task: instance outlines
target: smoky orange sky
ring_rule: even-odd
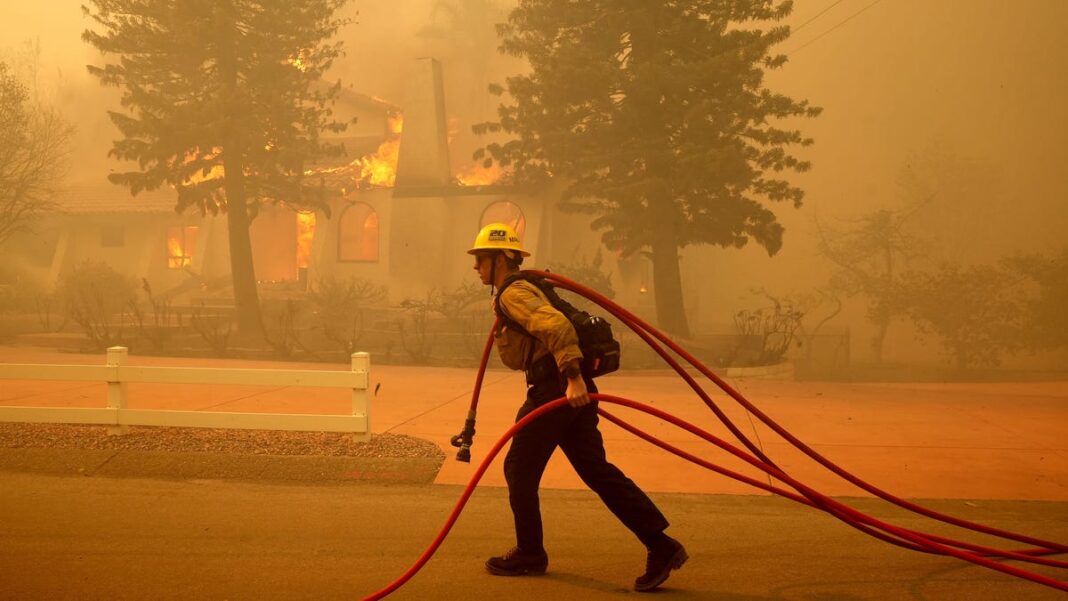
[[[974,163],[977,177],[991,176],[1001,199],[986,199],[1003,207],[971,207],[982,214],[989,209],[997,225],[1022,227],[1011,234],[1023,245],[1062,244],[1068,220],[1068,149],[1064,146],[1068,127],[1068,48],[1063,39],[1063,25],[1068,22],[1068,3],[1057,0],[1029,0],[1020,2],[945,0],[847,0],[796,33],[782,48],[791,56],[788,65],[769,79],[784,92],[809,99],[826,109],[823,115],[803,126],[817,141],[810,154],[816,168],[801,181],[809,191],[808,208],[836,213],[851,205],[893,204],[896,180],[905,165],[921,163],[935,155],[955,157],[955,163]],[[831,2],[798,2],[793,21],[801,24]],[[869,6],[865,11],[806,46],[813,38]]]
[[[814,220],[840,224],[874,209],[899,207],[912,196],[928,195],[935,200],[930,231],[937,241],[933,254],[942,259],[991,261],[1014,252],[1046,252],[1062,246],[1068,225],[1068,153],[1064,140],[1068,131],[1068,47],[1062,39],[1068,4],[1061,0],[799,0],[788,22],[799,29],[779,49],[790,56],[785,67],[767,75],[770,88],[824,107],[822,116],[798,124],[816,143],[798,155],[814,162],[812,172],[791,178],[808,192],[802,209],[773,206],[787,230],[784,250],[772,259],[753,245],[741,251],[708,249],[715,270],[701,275],[706,283],[689,284],[710,303],[730,304],[739,294],[722,292],[718,282],[737,279],[735,289],[759,286],[802,287],[816,278]],[[334,69],[346,86],[402,105],[406,70],[416,57],[436,56],[446,72],[446,99],[461,128],[493,116],[497,100],[483,93],[485,86],[522,66],[489,50],[495,47],[490,22],[513,4],[506,0],[368,0],[352,2],[345,12],[360,15],[343,31],[348,53]],[[78,37],[87,24],[77,0],[0,3],[0,48],[8,55],[30,40],[40,41],[40,88],[53,96],[79,126],[79,144],[71,179],[100,179],[109,167],[105,154],[115,133],[103,112],[115,107],[116,91],[103,91],[83,68],[97,57]],[[902,182],[910,178],[921,185],[910,190]],[[467,133],[459,143],[475,146]]]
[[[1067,152],[1062,141],[1068,130],[1068,47],[1061,36],[1068,17],[1068,3],[1057,0],[1026,0],[1010,3],[994,0],[798,0],[789,22],[801,28],[780,48],[790,56],[788,65],[768,77],[773,89],[808,99],[826,110],[821,117],[801,124],[817,143],[806,155],[816,164],[812,174],[799,180],[809,188],[809,208],[886,201],[896,172],[910,156],[937,147],[962,157],[988,160],[1022,191],[1018,203],[1051,211],[1043,221],[1065,225],[1064,201],[1068,187]],[[353,88],[400,102],[406,65],[415,57],[444,53],[429,29],[452,18],[448,6],[463,4],[457,0],[355,0],[345,12],[361,14],[343,31],[348,53],[335,70]],[[59,94],[59,101],[75,111],[84,130],[88,120],[103,121],[115,93],[101,95],[98,84],[85,73],[84,65],[97,57],[78,37],[89,22],[82,17],[79,0],[0,3],[0,47],[7,55],[31,41],[39,42],[41,87]],[[496,80],[516,65],[475,47],[479,40],[464,40],[473,52],[462,60],[454,49],[444,69],[455,71],[476,60],[488,65],[488,80]],[[495,102],[487,96],[475,104],[479,116],[491,117]],[[449,90],[449,97],[483,96],[479,89]],[[80,149],[83,154],[106,152],[106,141],[93,136],[100,146]],[[509,1],[486,1],[470,5],[509,7]]]

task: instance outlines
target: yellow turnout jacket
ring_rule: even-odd
[[[502,362],[511,369],[525,370],[549,353],[553,354],[558,370],[572,360],[582,360],[582,354],[579,348],[577,335],[570,321],[550,303],[544,294],[536,285],[524,280],[518,280],[507,286],[499,296],[501,307],[506,315],[525,329],[534,339],[505,325],[502,320],[494,334],[495,342]],[[498,296],[493,299],[495,315]]]

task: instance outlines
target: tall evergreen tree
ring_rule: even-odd
[[[320,132],[345,128],[331,119],[330,105],[339,88],[318,85],[326,71],[341,52],[341,43],[329,41],[343,22],[335,13],[348,0],[93,0],[83,8],[96,27],[85,31],[82,38],[117,61],[88,68],[104,84],[121,87],[124,112],[109,112],[123,137],[115,142],[109,154],[124,161],[136,161],[136,169],[109,175],[110,180],[136,193],[169,184],[178,191],[177,212],[193,208],[204,214],[225,212],[228,224],[231,271],[240,332],[253,333],[262,328],[248,226],[263,202],[282,202],[296,206],[323,206],[322,198],[303,179],[306,163],[339,150],[320,139]]]
[[[788,148],[812,143],[798,131],[774,127],[773,119],[816,116],[821,110],[764,88],[764,71],[783,66],[787,58],[770,50],[789,36],[789,27],[774,24],[792,11],[790,0],[624,0],[577,2],[570,0],[522,0],[499,28],[504,52],[527,59],[531,72],[512,77],[492,91],[511,97],[499,110],[499,121],[477,127],[475,132],[503,132],[512,136],[508,142],[487,145],[488,161],[512,167],[520,182],[562,176],[567,182],[563,208],[597,215],[593,222],[605,245],[626,255],[646,251],[652,260],[657,316],[660,326],[679,336],[690,335],[683,307],[679,249],[694,243],[742,248],[751,238],[773,255],[782,245],[783,228],[762,201],[789,201],[798,207],[805,193],[782,178],[782,171],[806,171],[810,165],[789,155]]]

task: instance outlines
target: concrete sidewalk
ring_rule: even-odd
[[[730,382],[754,404],[805,443],[856,475],[901,497],[1039,500],[1068,501],[1068,382],[972,384],[864,384],[735,380]],[[372,356],[371,388],[379,391],[371,400],[372,432],[414,435],[436,443],[449,455],[435,482],[442,484],[465,484],[498,437],[512,424],[525,388],[521,374],[505,371],[487,372],[480,404],[472,464],[457,463],[448,439],[459,432],[466,416],[475,375],[474,369],[427,368],[375,365]],[[130,384],[130,407],[166,409],[309,413],[346,413],[349,409],[348,393],[338,390],[206,385],[192,386]],[[649,492],[759,494],[756,490],[680,460],[608,423],[602,425],[610,459]],[[674,373],[622,371],[599,380],[603,392],[647,403],[694,423],[731,442],[733,438],[697,396]],[[710,383],[705,387],[730,419],[787,472],[828,495],[866,495],[805,457]],[[104,383],[0,380],[0,405],[103,407]],[[723,466],[766,480],[757,470],[678,429],[627,409],[608,405],[607,410],[684,449]],[[232,366],[248,368],[347,369],[344,365],[130,356],[130,365]],[[58,353],[38,348],[0,347],[0,363],[102,364],[105,356]],[[563,489],[585,488],[559,453],[545,473],[544,487]],[[494,465],[487,473],[482,484],[504,486],[501,469]]]

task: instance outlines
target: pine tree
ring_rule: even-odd
[[[682,301],[679,250],[693,243],[742,248],[751,238],[773,255],[782,245],[783,227],[762,201],[788,201],[799,207],[805,192],[781,178],[784,171],[806,171],[810,165],[789,155],[788,148],[812,143],[798,131],[774,127],[772,120],[816,116],[821,110],[764,88],[764,71],[781,67],[787,58],[770,50],[789,36],[789,27],[773,24],[790,14],[792,3],[767,0],[624,0],[580,2],[569,0],[522,0],[499,29],[502,51],[527,60],[531,71],[490,89],[511,99],[499,108],[499,122],[476,126],[476,133],[505,132],[512,140],[488,145],[486,162],[512,168],[518,181],[529,183],[560,176],[568,182],[561,207],[598,216],[591,222],[608,248],[628,255],[646,251],[652,260],[658,325],[679,336],[690,335]]]
[[[241,333],[256,333],[262,328],[248,226],[263,202],[283,203],[297,207],[324,206],[322,196],[304,180],[305,164],[340,150],[319,139],[323,131],[341,131],[345,125],[332,121],[330,107],[340,85],[323,86],[319,82],[341,50],[341,42],[329,42],[344,21],[334,15],[347,0],[92,0],[83,10],[96,24],[84,32],[83,38],[116,62],[88,68],[105,85],[121,87],[124,112],[114,111],[109,115],[124,137],[114,142],[110,155],[125,161],[136,161],[136,169],[109,175],[111,182],[128,187],[133,194],[167,185],[177,189],[177,212],[195,208],[203,214],[226,212],[233,286]]]

